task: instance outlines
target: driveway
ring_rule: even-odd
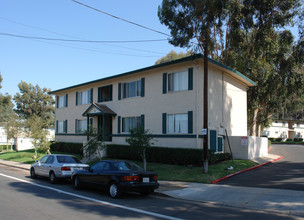
[[[257,169],[234,176],[230,178],[219,183],[219,184],[235,186],[254,187],[267,188],[284,189],[297,190],[304,191],[304,145],[273,145],[269,153],[283,156],[283,159],[267,165],[261,167]]]

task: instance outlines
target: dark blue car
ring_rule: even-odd
[[[72,177],[72,181],[76,189],[80,189],[82,186],[86,186],[101,189],[107,190],[109,194],[112,198],[117,198],[124,192],[128,192],[128,191],[141,193],[143,195],[147,195],[152,192],[159,187],[159,183],[157,181],[158,175],[154,172],[150,171],[146,171],[137,165],[133,163],[128,161],[108,160],[104,160],[96,163],[92,166],[86,169],[75,172]]]

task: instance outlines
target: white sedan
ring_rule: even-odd
[[[35,178],[38,176],[48,177],[51,183],[55,183],[58,178],[66,179],[70,179],[73,173],[79,170],[87,169],[85,168],[90,166],[86,164],[84,164],[77,158],[73,156],[69,155],[51,154],[52,155],[47,155],[43,157],[38,161],[37,162],[31,165],[30,172],[31,178]]]

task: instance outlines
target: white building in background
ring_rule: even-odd
[[[33,149],[34,147],[31,141],[31,138],[28,138],[26,134],[27,133],[22,133],[17,139],[13,140],[9,140],[9,142],[8,143],[15,146],[14,149],[20,151],[29,149]],[[7,145],[7,137],[5,129],[3,125],[1,123],[0,126],[0,145]],[[52,129],[48,129],[48,133],[47,140],[50,141],[54,141],[55,139],[55,130],[54,128]]]
[[[269,138],[279,138],[286,139],[303,138],[304,136],[304,121],[296,120],[275,120],[269,127],[264,129],[262,135],[262,136],[266,136]]]

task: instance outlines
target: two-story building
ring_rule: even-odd
[[[86,137],[83,133],[90,124],[102,132],[105,142],[116,144],[126,144],[125,139],[129,134],[130,129],[140,126],[152,133],[155,146],[186,148],[203,148],[203,132],[206,127],[203,123],[204,111],[203,101],[204,95],[204,64],[202,55],[194,55],[189,57],[120,74],[53,91],[50,93],[56,95],[56,142],[86,142]],[[224,151],[223,140],[226,129],[229,136],[247,136],[247,88],[256,85],[253,81],[235,70],[209,58],[208,97],[208,123],[209,147],[218,153]]]

